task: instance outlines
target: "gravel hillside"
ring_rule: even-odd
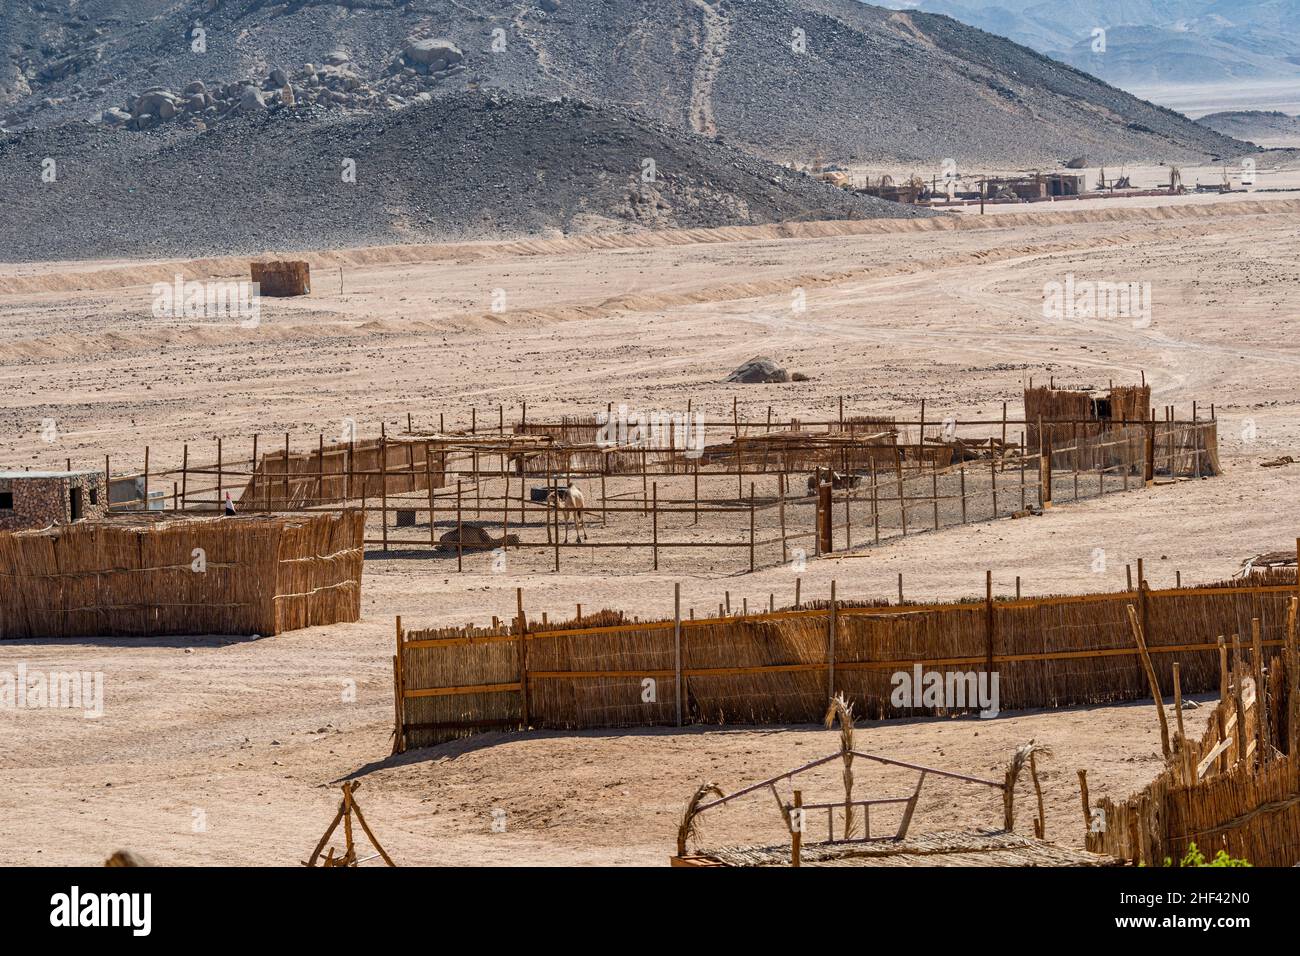
[[[0,116],[11,128],[101,117],[121,125],[138,119],[140,97],[152,89],[172,95],[181,118],[189,111],[186,88],[201,80],[210,92],[248,79],[264,88],[290,86],[298,103],[308,98],[342,111],[381,111],[400,107],[420,94],[443,96],[478,88],[498,88],[518,94],[577,98],[627,108],[670,125],[718,136],[778,160],[886,161],[914,162],[922,174],[949,158],[1020,165],[1045,165],[1082,154],[1100,163],[1143,160],[1191,161],[1238,154],[1251,148],[1015,44],[942,16],[896,12],[846,0],[301,0],[77,0],[67,14],[51,3],[12,4],[0,26]],[[445,41],[448,57],[409,48],[420,39]],[[192,108],[225,111],[239,89]],[[203,51],[194,52],[195,30],[202,27]]]
[[[440,98],[388,114],[342,116],[319,108],[234,116],[205,132],[167,124],[137,134],[81,124],[31,131],[0,142],[0,190],[8,205],[0,223],[0,261],[130,256],[194,255],[573,232],[738,225],[802,219],[842,219],[931,215],[924,211],[847,192],[719,143],[645,120],[622,109],[493,93],[469,93]],[[41,179],[45,159],[54,159],[54,182]]]

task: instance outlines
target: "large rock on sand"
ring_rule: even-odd
[[[769,356],[757,356],[747,361],[727,377],[726,382],[733,383],[782,383],[790,381],[790,376],[787,370],[779,366],[774,359]]]

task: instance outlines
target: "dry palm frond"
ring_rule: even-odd
[[[1008,764],[1005,775],[1004,792],[1004,827],[1008,832],[1014,829],[1014,792],[1020,774],[1035,755],[1045,758],[1052,756],[1052,749],[1045,745],[1039,745],[1032,740],[1018,748]],[[1036,774],[1034,784],[1037,788]]]
[[[697,789],[688,803],[678,830],[677,847],[679,858],[687,855],[687,841],[700,835],[700,829],[697,819],[700,803],[708,796],[712,795],[721,798],[725,795],[715,783],[703,783]]]
[[[137,854],[127,849],[120,849],[105,860],[103,867],[146,867],[151,865]]]
[[[843,778],[845,790],[845,821],[844,838],[847,840],[856,837],[856,822],[853,811],[852,794],[854,780],[852,771],[854,742],[854,719],[852,706],[842,694],[837,694],[830,702],[825,717],[825,726],[830,730],[838,717],[840,728],[840,738],[842,758],[844,762]]]

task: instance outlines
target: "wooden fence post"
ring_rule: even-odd
[[[986,571],[986,599],[985,603],[986,623],[986,671],[991,677],[994,667],[994,658],[996,623],[993,596],[992,569]]]
[[[990,465],[992,508],[994,518],[998,518],[997,485],[997,464],[995,457],[991,449],[990,458]],[[992,438],[990,438],[990,448],[992,445]]]
[[[754,484],[751,480],[749,498],[749,569],[751,573],[755,570],[755,490]]]
[[[960,486],[959,486],[961,502],[961,520],[963,524],[967,524],[967,505],[965,473],[964,464],[959,466]]]
[[[258,433],[254,433],[252,444],[250,495],[249,496],[251,507],[256,508],[258,500],[258,488],[260,475],[259,474],[258,463],[259,459],[258,452],[258,441],[259,437]],[[241,497],[241,505],[244,504]]]
[[[425,484],[429,486],[429,546],[438,545],[438,538],[435,534],[434,509],[437,509],[437,505],[434,501],[433,492],[433,467],[429,460],[429,442],[424,443],[424,476]],[[506,504],[510,506],[510,479],[506,479]]]
[[[683,693],[681,647],[682,628],[681,617],[680,582],[675,582],[674,587],[674,612],[675,616],[674,631],[674,659],[675,683],[676,725],[680,727],[683,721],[683,710],[682,701]]]
[[[940,529],[939,508],[939,501],[937,481],[938,472],[937,457],[932,461],[932,496],[933,518],[933,526],[936,531]]]
[[[781,541],[781,561],[784,565],[788,560],[788,554],[786,524],[786,475],[783,471],[778,477],[779,497],[779,522]]]
[[[404,661],[402,620],[399,614],[395,619],[396,642],[396,652],[393,659],[394,667],[395,735],[393,754],[404,752],[406,748],[404,722]]]
[[[657,481],[652,486],[653,503],[652,508],[652,542],[653,570],[658,571],[659,567],[658,556],[658,517],[657,494]],[[752,532],[751,535],[751,571],[753,570],[752,549]],[[751,532],[752,530],[752,519],[751,521]],[[751,508],[751,518],[752,516],[752,506]]]
[[[1253,671],[1256,687],[1256,706],[1259,743],[1257,751],[1258,759],[1261,763],[1266,760],[1271,747],[1272,734],[1269,724],[1269,712],[1266,689],[1267,685],[1262,644],[1260,619],[1256,616],[1252,621],[1252,647]]]
[[[1146,428],[1144,454],[1144,486],[1150,487],[1154,480],[1155,430],[1154,409],[1150,409],[1150,418],[1147,423]]]
[[[796,822],[791,828],[792,834],[791,867],[800,867],[802,833],[805,818],[802,809],[802,790],[793,790],[793,804],[795,811],[792,815],[792,820]]]
[[[1052,447],[1050,440],[1042,440],[1043,448],[1040,458],[1040,507],[1045,508],[1050,508],[1053,502],[1052,483],[1053,472]],[[1023,468],[1022,470],[1022,506],[1023,504]]]
[[[1163,755],[1167,760],[1171,755],[1167,718],[1165,713],[1156,675],[1148,652],[1143,630],[1138,618],[1138,612],[1131,603],[1127,607],[1133,635],[1138,648],[1140,660],[1150,685],[1159,720]],[[1143,582],[1139,582],[1140,588]]]
[[[1287,727],[1288,753],[1295,754],[1300,747],[1300,648],[1297,644],[1297,616],[1300,611],[1300,599],[1293,597],[1289,603],[1284,640],[1284,663],[1288,700]]]
[[[693,463],[693,507],[694,511],[693,524],[698,525],[699,521],[699,462],[697,458]],[[603,501],[603,495],[604,479],[602,475],[602,503]]]
[[[878,475],[873,454],[871,459],[872,503],[872,514],[874,543],[878,545],[880,542],[880,519],[878,490]]]
[[[901,531],[904,537],[907,533],[907,520],[902,462],[903,454],[902,448],[895,444],[896,460],[896,484],[900,514]]]
[[[1195,781],[1195,775],[1191,753],[1191,746],[1185,735],[1180,674],[1180,665],[1175,661],[1172,665],[1173,688],[1175,703],[1176,724],[1179,740],[1179,747],[1182,758],[1182,769],[1184,784],[1190,787]]]
[[[528,685],[527,621],[523,603],[522,588],[517,588],[517,631],[521,713],[521,730],[527,730],[530,726],[530,717]]]
[[[833,699],[835,695],[835,668],[838,616],[838,606],[836,590],[836,580],[832,579],[831,584],[827,659],[828,667],[828,699]]]
[[[379,449],[380,479],[381,485],[381,511],[382,549],[386,552],[388,548],[387,469],[386,436],[386,425],[381,421],[381,435]],[[288,449],[286,441],[286,469],[288,458]],[[287,480],[286,482],[286,495],[287,493]]]

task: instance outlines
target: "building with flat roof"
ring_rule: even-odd
[[[103,518],[107,512],[107,499],[103,486],[103,474],[97,471],[38,472],[34,471],[0,471],[0,531],[6,531],[69,524],[91,518]]]

